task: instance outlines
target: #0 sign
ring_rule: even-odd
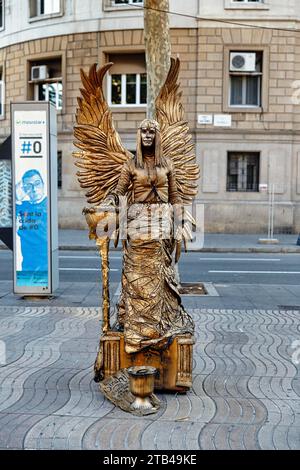
[[[13,148],[13,168],[14,206],[14,264],[15,276],[14,289],[16,293],[48,293],[51,286],[51,267],[52,262],[50,240],[50,225],[51,221],[50,206],[49,162],[50,152],[49,114],[46,109],[33,110],[29,109],[18,110],[18,104],[12,106]]]

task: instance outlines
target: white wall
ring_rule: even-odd
[[[261,20],[266,20],[269,18],[276,18],[296,19],[295,10],[297,10],[297,16],[299,20],[300,5],[298,0],[265,0],[263,5],[259,3],[258,4],[254,3],[246,5],[239,3],[238,5],[230,0],[199,0],[199,16],[226,17],[238,17],[244,19],[254,17],[258,18]],[[233,6],[239,8],[227,8]]]
[[[127,11],[123,6],[120,10],[104,11],[102,0],[62,0],[64,5],[64,15],[35,21],[29,21],[29,0],[5,0],[5,29],[0,32],[0,48],[16,43],[44,37],[75,33],[121,29],[143,29],[143,12],[131,7]],[[191,15],[193,18],[175,15],[170,15],[170,26],[182,28],[189,27],[196,27],[197,23],[196,19],[198,8],[198,0],[190,0],[186,1],[178,0],[170,0],[170,11]]]
[[[143,29],[143,12],[134,8],[105,11],[101,0],[63,0],[65,15],[37,21],[29,21],[29,0],[5,0],[5,29],[0,32],[0,48],[8,45],[33,39],[72,33],[122,29]],[[238,4],[239,8],[225,8],[232,5],[231,0],[170,0],[170,11],[180,15],[170,15],[170,27],[175,28],[189,28],[197,26],[197,16],[203,17],[241,20],[253,20],[267,22],[279,21],[283,24],[286,20],[292,22],[300,20],[300,1],[294,0],[266,0],[261,10],[261,4],[246,5],[245,9],[242,4]],[[205,26],[215,26],[214,22],[208,22]]]

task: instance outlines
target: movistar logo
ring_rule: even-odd
[[[43,120],[16,120],[16,125],[36,125],[45,124],[45,121]]]

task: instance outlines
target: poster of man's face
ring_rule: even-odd
[[[32,168],[24,171],[17,185],[16,210],[17,224],[16,251],[17,273],[17,281],[18,285],[47,285],[48,279],[47,230],[48,223],[47,218],[47,204],[46,189],[41,171]]]
[[[23,175],[22,180],[22,188],[24,193],[28,198],[28,199],[32,204],[40,202],[44,196],[44,183],[41,174],[36,170],[29,170]]]

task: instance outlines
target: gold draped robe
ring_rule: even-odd
[[[166,348],[176,334],[193,333],[194,325],[192,319],[182,306],[172,262],[171,249],[171,240],[173,233],[173,205],[182,203],[177,191],[176,181],[172,162],[168,159],[164,159],[164,164],[158,167],[153,165],[153,159],[144,158],[144,168],[138,168],[134,158],[124,164],[117,187],[113,194],[117,196],[123,196],[128,192],[128,188],[132,183],[132,204],[128,207],[127,220],[128,242],[124,255],[122,278],[122,294],[118,307],[119,313],[118,318],[119,324],[124,327],[125,349],[127,353],[137,352],[147,347],[159,349]]]

